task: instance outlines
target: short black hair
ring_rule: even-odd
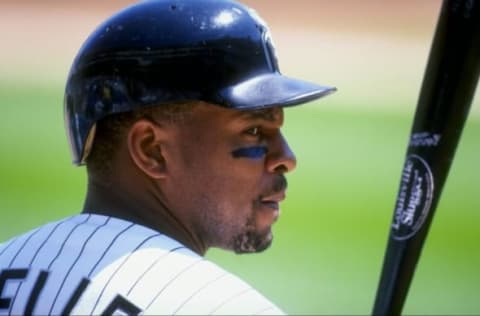
[[[96,124],[96,128],[93,142],[91,150],[86,160],[86,166],[89,174],[93,174],[103,176],[108,176],[111,171],[111,162],[120,144],[125,137],[130,127],[138,120],[145,118],[158,122],[173,124],[185,122],[188,115],[196,102],[194,101],[186,101],[188,102],[165,104],[140,108],[128,112],[112,114],[100,120]]]

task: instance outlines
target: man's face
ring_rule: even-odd
[[[167,207],[184,216],[182,220],[208,247],[219,247],[241,253],[262,251],[270,245],[272,240],[271,226],[279,216],[279,203],[284,199],[287,185],[284,173],[295,168],[296,160],[280,131],[283,121],[283,110],[279,108],[251,111],[238,111],[201,103],[195,106],[186,123],[174,125],[171,141],[164,146],[166,164],[170,177],[165,181],[164,190]]]

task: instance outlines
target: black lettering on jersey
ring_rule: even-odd
[[[49,271],[44,271],[42,270],[39,274],[36,281],[33,289],[29,297],[24,313],[24,315],[32,315],[36,304],[38,299],[40,295],[40,293],[44,286],[49,275]]]
[[[7,281],[12,280],[21,280],[25,279],[28,273],[28,269],[6,269],[1,271],[0,276],[0,309],[9,309],[11,304],[12,298],[4,298],[2,294],[5,288]]]
[[[102,314],[102,316],[110,316],[117,312],[123,312],[127,314],[128,315],[139,315],[139,314],[142,310],[138,307],[120,295],[117,295],[111,303],[110,303]]]
[[[71,312],[88,286],[90,282],[91,281],[87,278],[83,278],[79,284],[70,298],[68,302],[65,306],[61,314],[64,315],[70,315]]]

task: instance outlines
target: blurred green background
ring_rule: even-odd
[[[261,254],[238,256],[218,250],[209,251],[207,257],[248,281],[290,314],[363,315],[370,314],[381,268],[412,119],[440,6],[437,0],[409,1],[301,0],[247,0],[271,26],[283,73],[339,87],[336,94],[306,106],[286,110],[285,133],[298,158],[298,169],[289,176],[288,200],[282,204],[282,214],[274,229],[275,241],[271,249]],[[2,34],[0,54],[0,151],[0,240],[4,240],[46,222],[80,212],[85,191],[85,169],[71,166],[64,129],[62,104],[64,83],[71,62],[77,50],[91,30],[114,11],[131,1],[44,1],[40,2],[4,0],[0,4],[0,27]],[[404,310],[404,314],[427,315],[480,315],[480,229],[479,167],[480,103],[476,96],[457,153],[416,272]]]

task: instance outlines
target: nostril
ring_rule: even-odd
[[[285,164],[280,164],[282,165],[279,165],[273,170],[277,173],[285,173],[289,171],[289,170]]]

